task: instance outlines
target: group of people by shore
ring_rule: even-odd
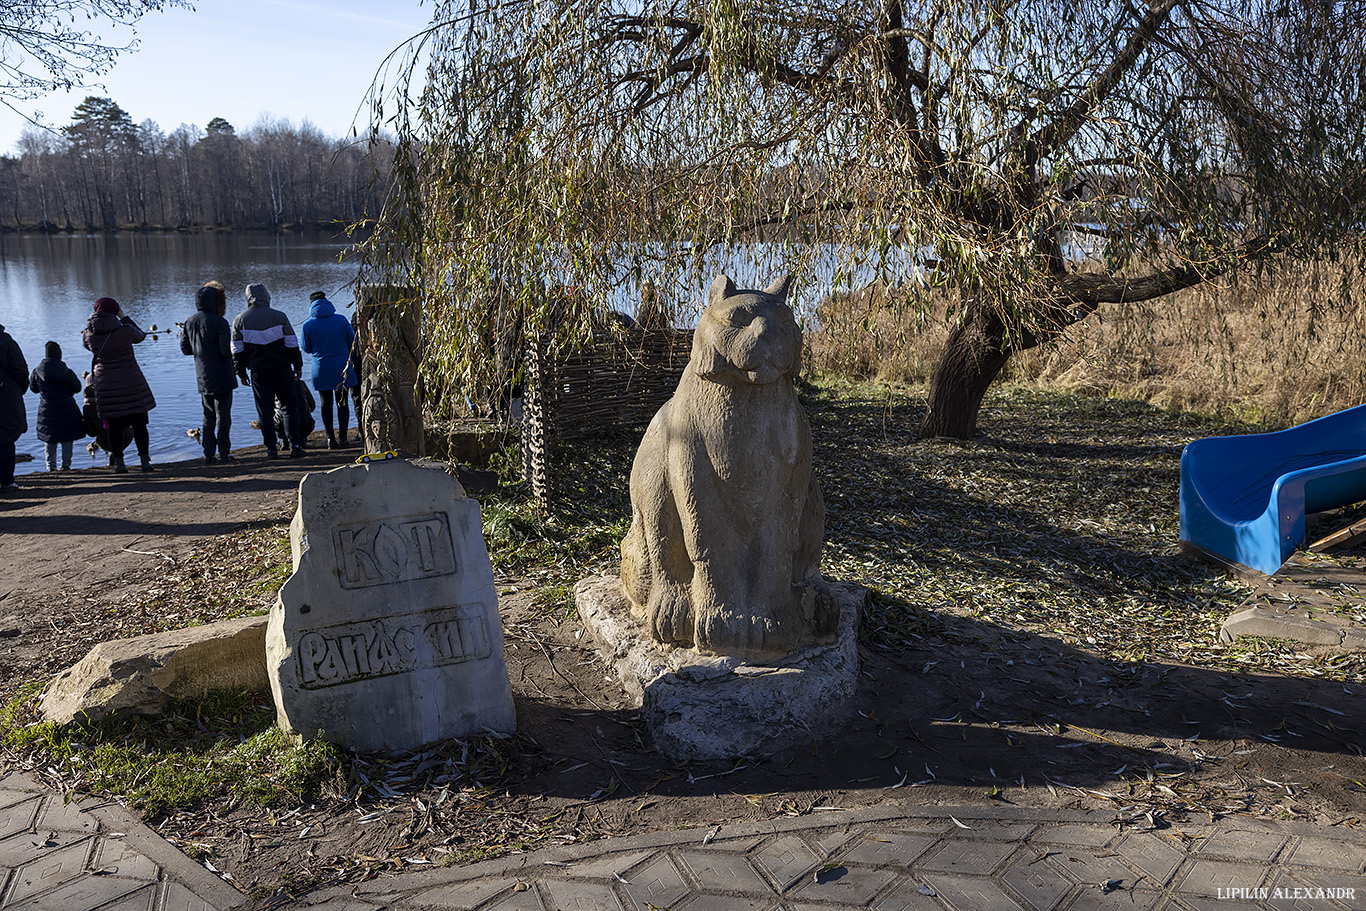
[[[359,379],[355,367],[355,329],[321,291],[311,294],[309,315],[297,336],[286,314],[270,307],[271,295],[264,283],[246,286],[246,308],[229,324],[226,318],[226,292],[222,284],[211,280],[195,294],[196,312],[181,325],[180,350],[194,359],[204,418],[199,433],[206,465],[234,461],[230,439],[233,391],[241,384],[251,389],[267,459],[280,459],[282,447],[294,458],[306,455],[312,408],[311,395],[302,379],[304,352],[312,356],[310,383],[320,399],[328,449],[349,447],[348,391],[360,413]],[[93,361],[85,384],[63,360],[59,343],[47,341],[42,361],[30,372],[19,344],[0,326],[0,492],[15,488],[16,441],[29,430],[23,397],[28,391],[39,395],[35,434],[46,446],[47,471],[70,470],[74,442],[90,435],[107,453],[115,473],[128,472],[123,453],[133,441],[144,473],[154,471],[149,449],[149,413],[157,405],[133,349],[148,336],[112,297],[96,299],[81,338]],[[75,398],[84,392],[84,408]]]

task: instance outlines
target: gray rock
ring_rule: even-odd
[[[483,733],[515,733],[515,711],[503,657],[503,636],[492,572],[480,525],[479,510],[444,463],[390,460],[306,475],[300,485],[299,505],[291,525],[294,572],[282,588],[266,629],[267,668],[281,729],[298,737],[325,739],[358,750],[411,749],[431,741]]]
[[[813,645],[775,661],[752,661],[733,656],[706,655],[690,649],[658,645],[633,610],[618,577],[597,575],[580,581],[574,589],[580,619],[603,660],[614,669],[624,689],[637,705],[659,751],[676,760],[716,760],[767,755],[838,731],[857,686],[859,667],[856,632],[869,592],[860,586],[830,583],[830,590],[839,607],[839,623],[830,643]]]
[[[834,632],[840,610],[819,572],[824,530],[824,502],[811,470],[812,445],[809,424],[792,386],[801,366],[802,334],[786,301],[790,280],[783,278],[764,291],[740,290],[723,274],[713,282],[694,337],[690,360],[672,398],[656,413],[639,446],[629,481],[634,519],[621,545],[623,588],[654,641],[720,654],[769,659],[790,653]]]
[[[1366,633],[1359,625],[1321,610],[1316,617],[1260,606],[1252,606],[1231,614],[1222,625],[1219,636],[1221,641],[1230,642],[1242,636],[1285,639],[1311,645],[1336,647],[1343,652],[1366,651]]]
[[[265,617],[249,617],[97,644],[80,662],[60,674],[43,695],[40,708],[46,720],[64,724],[79,718],[94,721],[116,714],[160,715],[172,700],[195,697],[216,689],[243,689],[263,694],[269,691],[265,662]]]
[[[1344,629],[1344,636],[1341,644],[1343,652],[1366,652],[1366,629],[1359,624],[1355,624]]]

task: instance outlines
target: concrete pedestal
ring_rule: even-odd
[[[580,619],[603,660],[614,669],[628,693],[637,701],[658,750],[676,760],[718,760],[767,755],[812,741],[838,728],[856,689],[859,671],[856,629],[870,592],[864,587],[835,582],[829,583],[840,604],[840,624],[831,642],[811,646],[775,662],[762,664],[731,657],[702,655],[693,649],[670,648],[654,643],[632,612],[618,576],[593,576],[580,581],[574,589]]]

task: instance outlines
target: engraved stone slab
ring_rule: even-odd
[[[284,585],[269,618],[266,636],[267,666],[280,728],[296,736],[329,740],[357,750],[410,749],[435,740],[486,733],[515,733],[515,713],[503,656],[503,637],[492,573],[477,506],[442,462],[387,460],[306,475],[300,485],[299,504],[290,529],[294,572]]]

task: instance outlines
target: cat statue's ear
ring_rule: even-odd
[[[793,280],[793,276],[790,272],[783,275],[773,282],[765,291],[765,293],[778,298],[780,302],[785,303]]]
[[[724,274],[719,274],[708,289],[708,307],[703,313],[697,326],[691,360],[694,368],[701,379],[716,380],[721,372],[728,366],[723,354],[717,346],[720,340],[718,336],[719,328],[715,323],[717,318],[710,312],[712,307],[721,305],[726,298],[733,296],[738,292],[732,280]]]
[[[719,274],[708,289],[708,305],[716,303],[736,294],[737,288],[731,279],[726,274]]]

